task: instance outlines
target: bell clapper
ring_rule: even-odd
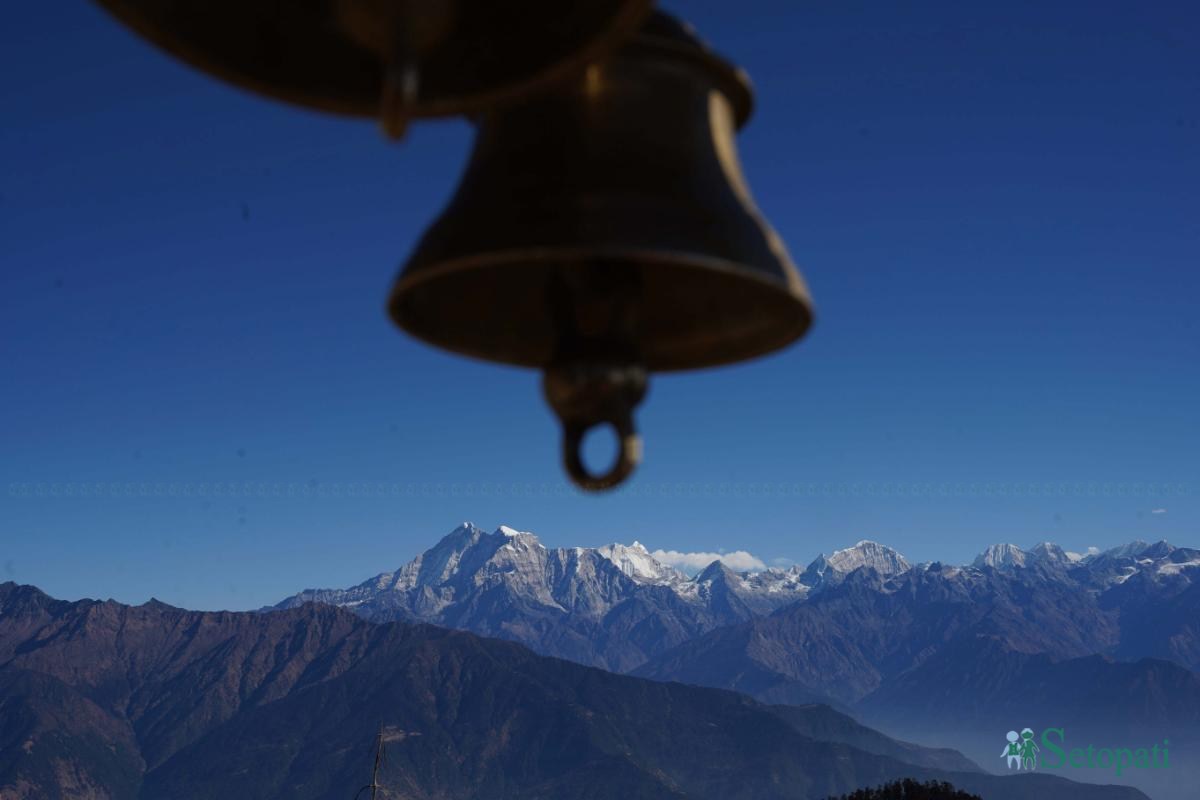
[[[338,0],[336,8],[341,26],[356,41],[375,52],[383,68],[378,113],[380,127],[386,138],[397,140],[403,137],[412,118],[419,99],[421,60],[441,44],[448,34],[454,13],[452,6],[427,0],[403,0],[399,2],[383,3],[378,0]]]
[[[399,140],[404,136],[411,118],[411,110],[415,105],[418,96],[419,74],[416,64],[410,59],[395,61],[386,71],[380,104],[380,126],[385,137],[394,140]]]
[[[635,364],[596,361],[561,364],[548,367],[543,375],[543,390],[548,403],[559,417],[563,427],[563,458],[565,468],[574,483],[586,490],[602,490],[612,488],[624,481],[640,463],[642,455],[642,443],[633,418],[634,411],[646,394],[648,381],[646,368]],[[584,462],[581,453],[584,436],[594,427],[605,424],[613,426],[618,438],[618,455],[608,471],[600,475],[593,474]]]
[[[452,35],[460,4],[443,0],[335,0],[335,11],[340,29],[354,41],[376,54],[382,68],[382,82],[378,112],[381,129],[388,139],[401,139],[416,113],[420,97],[421,64],[444,45]]]

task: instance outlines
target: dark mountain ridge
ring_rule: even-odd
[[[999,800],[1054,794],[1063,798],[1135,798],[1143,795],[1116,786],[1097,790],[1045,775],[1005,778],[903,762],[892,754],[958,767],[969,767],[957,754],[925,751],[849,725],[832,711],[774,710],[733,692],[640,680],[537,655],[518,645],[425,625],[372,624],[340,609],[311,604],[271,614],[189,612],[154,602],[135,607],[90,600],[64,604],[27,587],[0,584],[0,743],[0,795],[7,800],[42,798],[174,799],[341,798],[364,780],[372,737],[382,718],[389,738],[386,781],[409,798],[782,798],[818,798],[901,777],[940,778]],[[820,741],[812,736],[819,728],[843,741]],[[891,755],[844,743],[848,738]]]

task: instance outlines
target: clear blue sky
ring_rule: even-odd
[[[347,585],[408,560],[462,520],[536,530],[550,546],[634,540],[673,550],[747,549],[762,558],[804,560],[865,537],[891,544],[915,560],[965,561],[990,542],[1055,540],[1076,550],[1147,537],[1200,545],[1200,322],[1200,14],[1190,2],[1017,2],[680,2],[673,6],[751,73],[758,87],[759,110],[739,142],[753,191],[806,273],[818,304],[818,326],[800,346],[753,364],[656,380],[641,414],[647,460],[626,492],[594,498],[567,489],[557,463],[558,430],[542,403],[536,374],[456,359],[403,338],[384,317],[383,302],[399,262],[451,192],[471,139],[464,123],[422,124],[400,145],[385,144],[370,123],[334,119],[261,100],[206,78],[151,49],[87,3],[21,3],[7,10],[0,43],[0,578],[33,583],[61,597],[157,598],[195,608],[253,608],[305,587]]]

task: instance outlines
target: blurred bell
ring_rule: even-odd
[[[810,297],[784,246],[758,212],[744,182],[735,147],[735,132],[751,114],[752,94],[746,75],[707,49],[690,28],[664,13],[653,13],[640,32],[608,59],[594,64],[576,78],[479,117],[473,154],[455,197],[419,243],[394,287],[389,310],[399,327],[428,342],[462,354],[545,370],[544,394],[564,424],[564,461],[570,476],[584,489],[610,488],[628,476],[640,458],[640,443],[631,415],[646,390],[646,372],[706,367],[749,359],[787,345],[805,334],[812,318]],[[578,453],[586,430],[603,423],[615,428],[622,446],[614,464],[604,474],[593,474]]]
[[[480,0],[128,0],[99,0],[100,4],[147,39],[202,70],[262,94],[325,111],[380,118],[387,133],[399,136],[410,118],[476,113],[579,70],[637,29],[653,0],[511,0],[503,3]]]

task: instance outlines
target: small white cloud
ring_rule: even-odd
[[[1152,509],[1150,513],[1156,515],[1167,514],[1167,508],[1155,508],[1157,509]]]
[[[656,550],[651,555],[658,561],[686,572],[693,573],[702,570],[714,561],[721,561],[732,570],[739,572],[761,570],[765,568],[765,563],[745,550],[725,552],[687,552]]]
[[[1096,555],[1100,553],[1099,547],[1094,546],[1089,546],[1086,551],[1088,555]]]

